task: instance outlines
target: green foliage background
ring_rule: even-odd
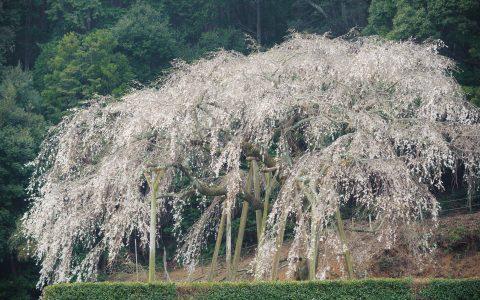
[[[70,108],[80,106],[89,98],[99,95],[120,96],[137,84],[148,84],[171,67],[171,61],[178,58],[191,61],[220,48],[247,53],[252,50],[244,35],[249,35],[251,40],[259,38],[260,49],[264,50],[283,40],[289,29],[338,36],[345,34],[352,28],[365,35],[377,34],[393,40],[413,39],[419,42],[430,39],[442,39],[447,46],[442,53],[457,61],[459,69],[455,75],[463,87],[470,102],[480,105],[480,3],[475,0],[184,0],[0,0],[0,298],[31,298],[39,293],[33,289],[37,270],[34,263],[26,257],[21,237],[16,235],[18,220],[28,206],[25,189],[31,171],[27,163],[33,159],[48,127],[59,122]],[[175,248],[170,224],[165,224],[163,240],[171,254]],[[197,218],[196,206],[193,202],[183,225],[186,229]],[[255,242],[255,229],[250,219],[245,239],[247,244]]]

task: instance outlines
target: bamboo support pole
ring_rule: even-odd
[[[248,212],[249,204],[247,201],[243,201],[242,210],[240,219],[239,232],[238,232],[233,261],[231,280],[235,280],[236,274],[238,268],[238,264],[240,259],[242,246],[246,223]]]
[[[337,222],[337,226],[340,239],[344,252],[344,256],[347,268],[349,279],[353,279],[353,266],[350,251],[349,252],[346,236],[345,234],[343,221],[341,217],[340,210],[341,209],[337,208],[335,215]]]
[[[214,251],[211,263],[211,265],[208,277],[208,281],[212,281],[215,275],[217,265],[217,261],[220,248],[223,237],[223,234],[225,226],[225,218],[226,216],[224,206],[222,206],[222,211],[221,218],[218,230],[217,235]]]

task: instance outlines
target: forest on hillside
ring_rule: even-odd
[[[245,54],[265,51],[287,39],[294,32],[318,33],[333,37],[353,35],[358,36],[378,35],[388,40],[412,41],[418,44],[439,39],[446,45],[439,52],[457,63],[453,74],[463,90],[468,101],[480,107],[480,3],[475,0],[281,0],[77,0],[0,0],[0,271],[0,297],[29,298],[36,295],[35,286],[38,279],[38,267],[25,251],[23,238],[17,231],[20,219],[29,206],[26,188],[33,169],[28,163],[37,156],[41,143],[50,127],[57,124],[75,108],[83,107],[91,97],[112,95],[117,98],[136,88],[160,84],[175,62],[182,60],[192,63],[218,49],[232,50]],[[162,237],[170,254],[175,247],[172,228],[166,226]],[[254,220],[247,219],[246,244],[255,240]],[[200,214],[192,207],[186,207],[188,217],[183,224],[186,229]]]

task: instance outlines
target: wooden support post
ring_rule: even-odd
[[[151,202],[150,223],[150,227],[149,260],[149,271],[148,282],[151,283],[155,280],[155,262],[156,252],[155,254],[156,248],[156,206],[156,199],[157,189],[155,184],[154,186],[151,198]]]
[[[257,237],[257,241],[259,244],[262,236],[262,210],[255,210],[256,224]]]
[[[232,273],[231,280],[235,280],[236,274],[238,268],[238,264],[240,259],[241,253],[241,248],[243,243],[243,239],[245,230],[246,222],[248,214],[249,203],[247,201],[243,201],[242,208],[241,216],[240,219],[239,232],[238,232],[233,261]]]
[[[165,280],[167,281],[171,281],[168,271],[167,264],[167,255],[165,246],[163,246],[163,262],[164,270]]]
[[[467,206],[469,210],[470,214],[471,213],[473,212],[472,205],[473,196],[474,190],[474,185],[473,181],[472,176],[468,175],[467,180],[468,185],[467,190]]]
[[[222,205],[222,209],[221,218],[218,230],[217,235],[214,251],[211,263],[210,271],[208,277],[208,281],[212,281],[215,275],[217,265],[217,261],[220,248],[223,237],[223,235],[225,224],[225,219],[226,215],[224,207],[224,205]]]
[[[231,280],[232,276],[231,255],[231,243],[232,245],[231,236],[231,207],[226,206],[226,211],[226,258],[227,278],[229,280]]]
[[[346,237],[344,229],[343,221],[341,217],[340,210],[341,209],[337,208],[335,215],[337,222],[337,226],[340,239],[342,246],[344,249],[344,256],[348,274],[349,279],[352,279],[354,275],[353,272],[353,266],[351,258],[350,251],[349,251]]]
[[[150,283],[154,282],[155,278],[155,270],[156,242],[157,208],[157,198],[158,188],[160,180],[163,176],[165,170],[161,168],[156,168],[151,175],[151,176],[145,173],[144,175],[151,190],[151,200],[150,223],[150,232],[149,255],[149,267],[148,282]]]
[[[135,252],[135,265],[136,277],[138,283],[139,281],[138,264],[138,260],[137,247],[136,236],[134,240]]]
[[[268,172],[265,174],[266,188],[266,192],[265,190],[263,213],[261,224],[262,224],[260,237],[261,236],[262,238],[265,231],[267,218],[268,217],[269,201],[270,195],[272,190],[272,186],[273,184],[271,178],[271,174],[272,173]]]
[[[313,213],[313,209],[317,201],[316,197],[312,192],[310,187],[305,186],[304,182],[298,180],[297,184],[304,194],[309,202],[312,209],[311,214],[310,240],[310,244],[311,254],[308,258],[309,274],[309,280],[315,280],[316,270],[318,250],[318,223],[315,219]]]
[[[281,217],[280,222],[278,233],[276,240],[276,244],[275,246],[276,248],[272,264],[271,280],[277,280],[278,278],[278,272],[281,248],[283,244],[285,230],[287,215],[286,213],[282,213]]]
[[[254,196],[256,200],[256,201],[260,201],[260,176],[258,164],[256,160],[252,160],[251,163],[251,171],[253,183],[254,191]],[[255,212],[256,218],[257,240],[259,243],[261,238],[262,224],[262,213],[261,209],[257,209]]]
[[[309,280],[314,280],[316,275],[316,271],[318,246],[318,241],[317,239],[318,235],[317,231],[318,227],[317,224],[319,223],[315,220],[314,219],[312,214],[311,218],[311,222],[310,243],[310,248],[312,252],[310,257],[309,258],[308,262],[309,266],[308,265],[309,273]]]

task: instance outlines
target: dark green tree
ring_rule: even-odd
[[[114,24],[128,6],[136,1],[130,0],[117,0],[113,1],[101,0],[49,0],[46,12],[54,33],[56,36],[60,36],[68,32],[72,31],[80,33],[86,33],[96,28],[106,28]]]
[[[393,1],[389,0],[385,1],[377,1],[373,0],[369,9],[370,13],[368,26],[363,30],[367,34],[377,34],[385,36],[392,39],[402,39],[415,38],[422,40],[429,38],[440,38],[440,33],[434,27],[428,15],[425,5],[425,1],[413,1],[405,0]]]
[[[118,43],[118,48],[128,59],[136,75],[136,79],[142,82],[153,79],[161,70],[169,66],[170,61],[174,58],[179,56],[179,48],[178,37],[175,31],[171,28],[168,18],[164,12],[162,6],[152,7],[151,5],[139,2],[131,7],[113,27],[112,32]]]
[[[184,0],[162,0],[167,14],[170,18],[171,23],[178,31],[180,35],[184,38],[186,42],[191,44],[197,42],[203,32],[222,26],[227,24],[229,17],[227,13],[231,4],[235,0],[198,0],[194,1]]]
[[[293,2],[294,14],[294,18],[290,23],[290,27],[294,28],[300,31],[306,31],[320,33],[329,32],[332,36],[337,36],[345,34],[352,28],[356,27],[363,28],[367,23],[369,0],[297,0]],[[388,5],[389,0],[381,2],[385,5]]]
[[[91,97],[96,94],[103,95],[121,95],[128,87],[130,82],[133,78],[133,73],[125,55],[116,51],[118,43],[109,30],[96,30],[87,35],[83,36],[73,33],[66,34],[61,40],[44,45],[35,67],[35,78],[43,96],[43,106],[44,114],[55,123],[66,110],[75,106],[82,100]]]
[[[14,49],[15,35],[15,29],[18,28],[20,21],[20,10],[17,3],[14,1],[4,0],[0,0],[0,68],[5,64],[7,60],[7,56],[12,54]]]
[[[16,256],[16,251],[8,244],[15,227],[16,220],[24,211],[26,207],[26,194],[25,190],[31,170],[26,164],[35,157],[46,127],[43,117],[35,112],[40,100],[40,96],[33,86],[31,74],[22,71],[20,67],[8,67],[0,74],[0,268],[8,272],[0,272],[0,298],[4,299],[21,298],[29,298],[29,290],[35,286],[34,278],[30,278],[29,270],[33,270],[28,264],[26,269],[21,268]]]
[[[203,32],[195,48],[195,57],[201,56],[208,52],[215,51],[219,49],[233,50],[238,52],[245,53],[248,51],[245,34],[239,30],[231,28],[219,28],[211,31]]]
[[[467,96],[473,103],[480,103],[480,63],[480,7],[480,2],[473,0],[423,0],[419,1],[407,0],[372,0],[369,10],[368,26],[364,30],[364,34],[377,34],[388,38],[402,40],[411,38],[421,41],[431,38],[440,39],[448,46],[442,50],[444,54],[456,60],[460,68],[456,77],[465,88]]]

